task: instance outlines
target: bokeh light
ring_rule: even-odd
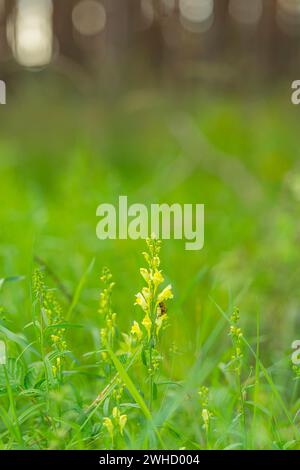
[[[204,32],[208,30],[213,23],[214,11],[214,0],[179,0],[180,18],[182,25],[188,30],[192,32]]]
[[[48,64],[52,60],[53,44],[53,35],[52,20],[53,6],[51,0],[18,0],[14,14],[10,18],[8,25],[7,32],[8,39],[14,55],[17,61],[22,65],[28,67],[40,67]]]
[[[107,19],[106,12],[104,7],[101,3],[94,0],[81,0],[74,8],[72,14],[72,19],[74,27],[81,35],[89,36],[98,34],[102,32],[105,28]]]

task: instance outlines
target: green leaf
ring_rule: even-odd
[[[152,422],[152,417],[150,412],[145,402],[138,391],[130,378],[128,374],[119,360],[112,350],[108,350],[109,354],[117,370],[120,377],[126,386],[133,398],[139,406],[142,411],[147,419]]]
[[[23,348],[21,349],[27,348],[37,356],[39,357],[40,355],[38,351],[29,344],[28,343],[24,335],[17,333],[12,332],[12,331],[0,324],[0,331],[7,339],[16,344],[17,344]]]
[[[1,373],[3,370],[6,383],[7,395],[9,400],[10,406],[10,412],[13,420],[12,423],[16,437],[18,441],[21,446],[23,445],[23,438],[20,429],[18,421],[16,407],[16,403],[11,384],[11,380],[10,375],[13,369],[14,373],[21,365],[15,360],[10,362],[13,366],[9,367],[9,361],[7,366],[5,365],[1,366]]]
[[[22,347],[27,345],[27,342],[25,337],[21,334],[17,334],[8,329],[2,325],[0,325],[0,331],[6,338]]]
[[[0,365],[2,365],[6,364],[6,345],[4,341],[0,341]]]
[[[64,329],[79,328],[83,328],[83,325],[79,324],[77,324],[66,322],[62,322],[64,323],[60,323],[49,325],[45,330],[45,332],[49,330],[58,329]]]
[[[44,366],[42,362],[36,362],[31,365],[28,371],[25,376],[24,381],[24,385],[27,390],[29,389],[33,389],[36,385],[36,384],[40,382],[44,375]]]
[[[157,387],[156,383],[153,383],[152,392],[153,390],[153,400],[157,400]]]
[[[2,278],[0,280],[0,290],[1,290],[5,283],[10,282],[16,282],[21,281],[25,279],[25,276],[10,276],[12,277]]]
[[[146,358],[145,351],[146,350],[142,349],[141,356],[142,362],[145,367],[147,367],[147,362]]]
[[[9,415],[4,408],[0,404],[0,417],[3,423],[12,436],[13,434],[18,441],[19,437],[17,433],[13,422]]]
[[[108,416],[109,414],[109,409],[110,397],[109,397],[105,399],[103,407],[103,412],[104,416]]]
[[[34,417],[39,414],[40,414],[40,410],[45,406],[44,403],[40,403],[32,405],[26,409],[23,413],[19,415],[18,420],[19,424],[23,424],[25,421]]]
[[[136,388],[134,384],[130,378],[127,372],[117,357],[112,350],[108,350],[110,356],[118,372],[120,377],[124,383],[135,401],[139,406],[146,418],[149,422],[157,437],[163,449],[165,444],[163,444],[161,436],[153,421],[151,413],[146,404],[144,400]]]
[[[8,358],[6,365],[6,371],[10,386],[14,390],[23,385],[24,375],[24,370],[22,365],[20,361],[18,361],[14,358]],[[4,367],[0,367],[0,391],[4,391],[7,387],[5,370]]]

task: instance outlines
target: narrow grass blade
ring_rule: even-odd
[[[127,372],[117,357],[112,350],[108,350],[110,356],[118,372],[120,377],[126,386],[128,390],[148,420],[152,421],[152,416],[145,402],[136,388],[129,376]]]
[[[25,279],[25,276],[10,276],[12,277],[2,278],[0,280],[0,290],[1,290],[5,283],[10,282],[16,282],[21,281]]]
[[[66,315],[66,319],[67,321],[70,319],[75,308],[78,303],[82,289],[86,281],[88,276],[94,267],[95,259],[93,259],[87,269],[84,273],[80,279],[74,294],[72,300],[71,304]]]
[[[13,394],[12,388],[11,388],[9,379],[6,367],[7,366],[3,365],[6,382],[7,389],[10,406],[12,417],[14,422],[13,423],[14,432],[20,445],[23,446],[23,441],[21,432],[18,421],[15,404],[15,400]]]

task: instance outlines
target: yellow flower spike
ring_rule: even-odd
[[[202,417],[206,431],[207,432],[208,432],[209,426],[209,420],[210,418],[209,413],[207,409],[203,409],[202,412]]]
[[[147,332],[148,336],[148,340],[150,339],[152,323],[150,318],[148,314],[147,313],[142,322],[142,324],[145,328]]]
[[[51,335],[51,340],[55,343],[57,343],[58,342],[60,338],[56,335]]]
[[[100,277],[101,282],[107,283],[112,279],[112,275],[110,271],[107,267],[104,267],[102,273],[102,275]]]
[[[143,334],[138,323],[139,322],[134,321],[131,330],[131,334],[134,336],[140,341],[143,335]]]
[[[124,429],[127,422],[127,415],[123,414],[125,415],[121,415],[119,419],[119,422],[120,434],[123,436]]]
[[[110,418],[106,417],[103,420],[103,424],[106,428],[111,438],[112,439],[113,439],[114,431],[114,426]]]
[[[119,412],[118,408],[116,407],[114,407],[112,411],[112,414],[114,419],[118,418],[120,413]]]
[[[106,352],[102,352],[101,355],[103,361],[106,362],[108,359],[108,354]]]
[[[141,293],[137,293],[139,294],[136,294],[136,300],[135,305],[139,305],[146,313],[148,309],[147,303],[144,297]]]
[[[101,328],[100,333],[100,337],[103,344],[105,344],[105,343],[107,339],[107,332],[106,328]]]
[[[144,279],[147,283],[148,285],[150,281],[150,273],[147,269],[143,268],[141,268],[140,271],[140,273]]]
[[[164,282],[164,279],[162,275],[161,271],[155,270],[154,275],[153,273],[152,279],[154,286],[157,287],[162,283]]]
[[[173,286],[169,285],[165,288],[164,288],[162,292],[158,295],[158,300],[157,298],[158,303],[165,301],[166,301],[173,298],[172,287]]]

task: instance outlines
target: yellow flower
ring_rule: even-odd
[[[125,415],[121,415],[119,419],[119,426],[121,435],[123,435],[123,433],[125,426],[127,422],[127,415],[123,414]]]
[[[147,313],[142,322],[142,323],[146,330],[148,335],[148,339],[150,339],[151,330],[152,324],[151,320],[148,314]]]
[[[118,408],[116,407],[114,407],[112,411],[112,414],[114,419],[119,418],[119,413],[120,415]]]
[[[150,274],[148,270],[144,268],[141,268],[140,271],[140,273],[146,282],[149,283],[150,279]]]
[[[157,287],[162,283],[164,282],[164,279],[161,273],[161,271],[156,270],[153,275],[152,278],[154,286]]]
[[[146,301],[147,302],[149,300],[150,296],[150,291],[148,287],[144,287],[142,290],[142,294],[144,298]]]
[[[137,293],[139,294],[136,294],[136,300],[135,305],[139,305],[146,313],[148,309],[147,303],[144,297],[141,293]]]
[[[131,330],[131,334],[137,338],[139,340],[141,339],[143,334],[138,323],[139,322],[134,321]]]
[[[120,409],[119,411],[118,407],[114,407],[112,413],[115,424],[119,427],[120,433],[122,436],[123,434],[124,428],[127,422],[127,415],[120,415]]]
[[[156,326],[156,333],[158,337],[158,335],[160,330],[163,324],[167,319],[167,315],[165,314],[163,315],[162,315],[156,318],[155,322]]]
[[[112,440],[113,438],[114,430],[114,426],[110,418],[106,417],[103,420],[103,424],[106,428],[111,438]]]
[[[163,289],[163,290],[158,296],[157,302],[159,303],[173,298],[172,287],[173,286],[169,285],[167,287]]]

